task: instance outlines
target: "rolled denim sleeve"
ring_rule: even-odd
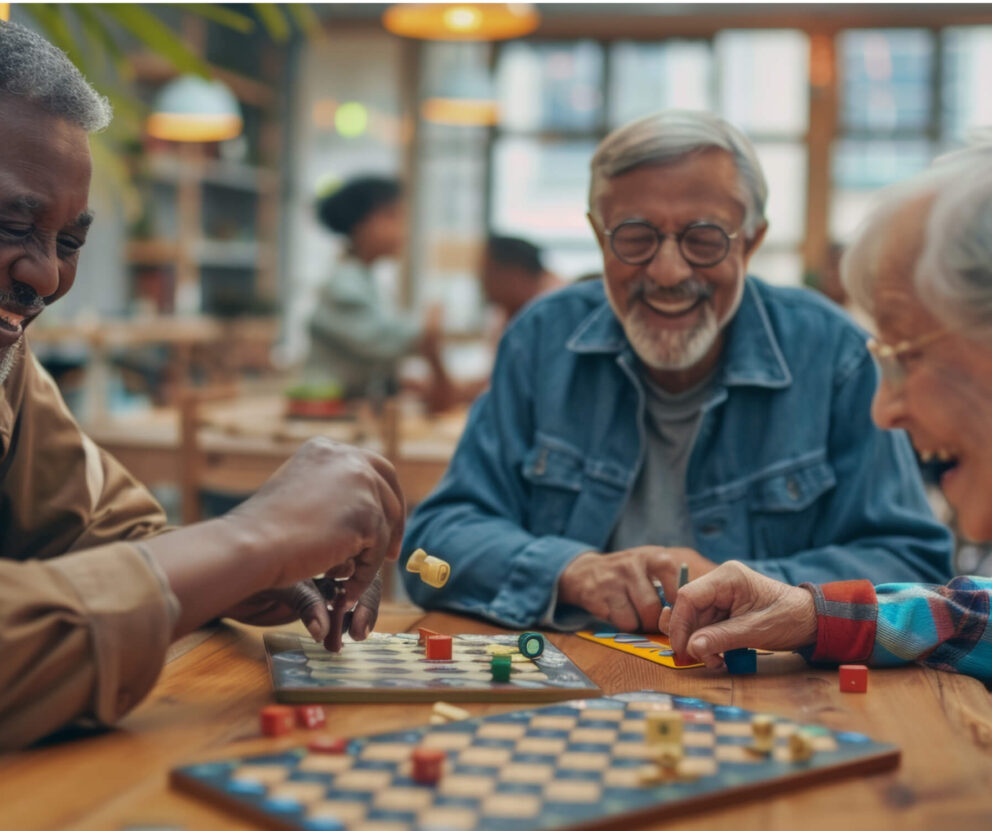
[[[557,536],[540,536],[527,532],[530,491],[521,469],[533,436],[533,367],[538,363],[510,331],[500,346],[490,389],[474,403],[463,435],[446,475],[434,493],[418,507],[409,521],[403,547],[402,563],[418,547],[449,561],[452,574],[443,589],[429,588],[417,576],[403,571],[407,589],[413,600],[424,607],[442,608],[482,616],[503,625],[516,628],[535,625],[545,620],[560,573],[578,555],[593,548],[588,543]]]
[[[948,529],[936,520],[926,499],[920,473],[905,432],[881,430],[871,421],[870,406],[878,382],[875,367],[863,345],[858,344],[858,349],[849,351],[837,372],[831,411],[829,456],[837,484],[823,499],[815,536],[823,543],[778,559],[751,560],[746,563],[763,574],[791,584],[831,582],[856,576],[875,583],[904,582],[945,583],[951,576],[952,537]]]

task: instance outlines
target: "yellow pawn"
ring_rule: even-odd
[[[789,750],[791,762],[801,762],[809,760],[812,756],[814,752],[812,738],[806,733],[798,730],[789,736]]]
[[[680,711],[661,711],[659,712],[647,712],[645,719],[645,741],[649,744],[675,744],[681,746],[683,738],[683,721]]]
[[[450,565],[439,558],[428,555],[423,549],[417,549],[411,555],[406,564],[407,572],[419,573],[421,580],[432,587],[437,588],[444,586],[450,575]]]
[[[772,716],[760,714],[754,716],[751,721],[752,733],[754,742],[749,749],[758,754],[769,754],[774,750],[775,732],[775,720]]]

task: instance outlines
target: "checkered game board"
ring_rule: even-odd
[[[751,754],[751,711],[661,693],[641,692],[555,705],[351,740],[345,754],[320,754],[301,748],[268,755],[227,759],[182,767],[172,772],[172,785],[273,828],[320,831],[536,831],[545,829],[622,827],[654,817],[668,817],[757,796],[765,796],[810,782],[889,768],[898,764],[898,748],[876,743],[864,735],[808,726],[816,752],[808,761],[791,762],[787,751],[788,737],[799,725],[783,719],[775,720],[776,748],[769,757]],[[645,713],[673,708],[683,714],[685,765],[699,778],[642,786],[639,771],[651,757],[651,748],[644,740]],[[416,784],[411,777],[410,753],[417,745],[443,749],[448,756],[438,785]]]
[[[559,700],[599,695],[602,691],[563,653],[547,641],[540,657],[529,658],[518,652],[516,635],[453,635],[451,660],[428,660],[416,634],[373,633],[363,642],[348,641],[336,655],[309,639],[293,634],[275,632],[264,635],[267,658],[277,700],[287,702],[406,701],[420,700],[469,701],[506,701],[527,702]],[[509,682],[494,682],[489,661],[497,651],[511,653],[511,673]]]

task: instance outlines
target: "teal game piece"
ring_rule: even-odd
[[[518,643],[518,647],[521,653],[525,656],[532,659],[541,655],[544,650],[544,638],[541,634],[534,632],[524,632],[519,636]]]
[[[724,652],[724,659],[727,669],[730,674],[752,674],[756,673],[757,665],[757,654],[756,650],[747,648],[728,650]]]

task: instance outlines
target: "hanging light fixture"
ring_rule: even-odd
[[[199,76],[190,74],[181,76],[165,85],[156,96],[151,114],[146,121],[147,132],[153,137],[172,141],[199,142],[221,141],[237,137],[241,132],[243,124],[238,101],[227,85],[219,80],[207,80]]]
[[[493,83],[488,70],[488,45],[477,43],[462,42],[439,44],[435,47],[433,79],[429,84],[433,89],[431,94],[426,95],[421,105],[421,116],[425,121],[452,126],[490,126],[498,122],[499,107]]]
[[[10,3],[0,3],[0,20],[5,20],[5,21],[10,19]]]
[[[530,34],[537,28],[540,18],[534,6],[527,4],[497,3],[444,3],[440,4],[396,4],[386,10],[382,19],[384,27],[393,34],[405,37],[429,40],[475,40],[492,41],[520,37]]]

